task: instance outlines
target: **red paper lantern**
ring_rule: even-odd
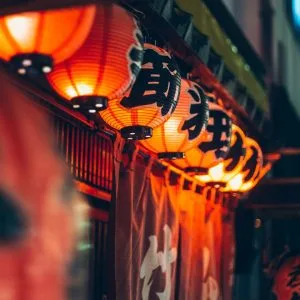
[[[256,141],[252,139],[247,137],[246,140],[246,154],[242,170],[236,175],[228,181],[225,191],[242,192],[246,192],[253,188],[259,181],[259,177],[263,162],[263,155],[261,149]]]
[[[142,141],[142,145],[147,149],[157,154],[159,158],[165,158],[172,159],[184,157],[184,153],[188,150],[199,144],[201,137],[201,135],[207,124],[209,115],[207,99],[204,92],[201,87],[194,82],[183,79],[181,81],[181,90],[178,103],[174,112],[168,120],[160,126],[155,128],[153,131],[153,136],[149,139]]]
[[[167,51],[163,49],[147,43],[144,46],[144,58],[142,68],[132,89],[122,98],[117,98],[110,101],[108,109],[100,113],[103,120],[111,127],[117,130],[120,130],[121,134],[124,138],[133,140],[150,138],[152,135],[152,129],[158,127],[170,117],[176,107],[180,92],[180,85],[181,77],[176,63]]]
[[[140,69],[143,55],[142,39],[142,35],[133,17],[127,11],[115,4],[103,4],[97,6],[97,10],[94,24],[86,41],[82,47],[71,57],[63,62],[55,66],[53,70],[48,76],[49,82],[55,91],[63,97],[72,101],[73,108],[79,110],[84,113],[95,113],[107,107],[107,100],[119,98],[129,89],[135,80]]]
[[[175,164],[186,171],[194,174],[203,175],[207,174],[209,169],[223,161],[226,157],[230,149],[230,145],[232,130],[231,131],[232,124],[231,119],[221,106],[211,102],[209,102],[209,119],[207,127],[203,135],[200,143],[197,147],[193,148],[185,153],[185,158],[176,160]]]
[[[246,137],[242,130],[238,126],[233,124],[232,127],[232,134],[230,148],[229,152],[224,161],[209,169],[207,175],[196,176],[200,181],[213,184],[213,185],[222,187],[226,186],[227,182],[232,178],[238,173],[240,172],[243,167],[246,151],[245,152],[246,142]]]
[[[272,289],[278,300],[300,299],[300,256],[299,251],[294,251],[287,253],[280,258],[277,264],[277,269],[273,279],[273,285]]]
[[[88,6],[44,11],[28,12],[0,17],[0,58],[11,62],[15,70],[20,74],[24,74],[28,71],[40,71],[47,73],[51,71],[53,62],[58,63],[69,57],[81,47],[89,33],[93,23],[96,10],[96,8],[93,4]]]
[[[80,237],[75,235],[79,226],[78,222],[81,218],[80,208],[76,205],[79,198],[68,168],[58,154],[53,138],[53,132],[47,121],[47,116],[40,111],[40,107],[34,105],[32,98],[12,83],[10,79],[1,72],[0,77],[1,86],[0,93],[0,125],[1,147],[0,164],[1,168],[0,185],[0,258],[1,271],[0,298],[5,299],[24,300],[49,299],[61,300],[66,299],[66,288],[69,283],[67,276],[70,261],[74,253],[75,241]]]

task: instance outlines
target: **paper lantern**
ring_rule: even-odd
[[[176,160],[175,164],[179,167],[190,173],[201,175],[207,174],[209,168],[217,165],[225,159],[230,149],[230,145],[232,130],[232,123],[230,118],[223,108],[215,103],[209,102],[209,121],[206,130],[203,135],[200,143],[197,147],[193,148],[185,153],[185,158]]]
[[[47,73],[51,71],[53,62],[58,63],[69,57],[81,47],[89,33],[93,23],[96,10],[96,6],[90,5],[91,6],[77,7],[45,11],[28,12],[0,17],[0,58],[10,62],[14,69],[20,74],[25,74],[28,72],[42,72]]]
[[[213,184],[215,186],[224,187],[230,179],[234,177],[236,174],[240,172],[243,166],[246,152],[245,150],[246,144],[246,137],[242,130],[238,126],[233,124],[232,127],[232,134],[229,152],[224,161],[209,169],[207,175],[196,176],[200,181]]]
[[[174,112],[168,120],[160,126],[155,128],[153,131],[153,136],[149,139],[142,141],[141,144],[147,149],[157,154],[159,158],[175,159],[184,157],[184,153],[188,150],[199,144],[201,137],[201,135],[207,124],[209,115],[208,104],[205,94],[202,88],[194,82],[183,79],[181,81],[181,90],[178,103]]]
[[[169,53],[163,49],[147,43],[144,46],[144,58],[142,68],[133,87],[124,97],[110,101],[108,109],[100,113],[103,120],[111,127],[120,131],[123,138],[139,140],[152,137],[152,129],[164,123],[171,115],[176,107],[180,92],[180,87],[181,77],[176,63]]]
[[[1,147],[0,164],[1,168],[0,187],[0,257],[1,272],[0,298],[14,300],[54,299],[59,300],[66,299],[66,289],[70,282],[67,277],[70,261],[74,253],[74,246],[77,239],[76,232],[78,227],[77,220],[81,215],[76,204],[79,198],[68,168],[60,156],[53,138],[53,131],[48,122],[47,116],[32,100],[32,96],[21,90],[13,83],[9,77],[1,72],[0,77],[1,86],[0,93],[0,125]]]
[[[244,192],[248,191],[254,187],[258,183],[259,177],[263,162],[263,155],[261,149],[256,141],[252,139],[247,137],[246,140],[246,154],[243,167],[239,173],[229,180],[225,189],[223,190],[227,191],[240,192]]]
[[[49,82],[55,91],[63,97],[72,101],[73,108],[85,113],[95,113],[107,107],[107,101],[113,99],[121,97],[132,85],[140,69],[143,56],[142,35],[133,17],[122,8],[114,4],[104,4],[98,5],[94,24],[86,41],[82,47],[71,57],[63,62],[55,66],[53,70],[47,77]]]
[[[286,253],[279,258],[277,264],[276,268],[274,271],[273,284],[272,289],[275,295],[277,300],[287,300],[292,299],[290,300],[296,299],[294,300],[300,299],[300,254],[298,250],[296,250]]]

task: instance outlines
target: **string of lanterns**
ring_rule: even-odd
[[[25,13],[10,16],[0,17],[0,58],[9,62],[15,71],[21,75],[45,73],[49,84],[55,92],[72,105],[73,109],[77,110],[86,115],[97,114],[110,127],[121,132],[122,137],[128,140],[140,140],[141,145],[160,159],[173,159],[176,166],[194,176],[199,180],[224,192],[247,192],[259,182],[262,165],[262,152],[257,142],[245,135],[241,128],[234,124],[226,111],[217,103],[211,94],[207,95],[200,85],[186,78],[181,77],[179,68],[173,56],[165,49],[144,41],[138,22],[129,12],[115,4],[104,3],[73,8]]]
[[[245,157],[246,153],[246,137],[241,128],[234,124],[232,126],[232,131],[230,147],[229,151],[225,159],[217,165],[212,167],[208,170],[206,175],[200,175],[196,176],[199,180],[206,183],[214,186],[225,187],[228,181],[241,171]]]

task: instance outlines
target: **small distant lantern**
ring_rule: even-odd
[[[232,123],[231,119],[221,106],[211,102],[209,102],[209,121],[206,130],[203,134],[201,141],[197,147],[193,148],[185,153],[185,158],[176,160],[175,164],[187,172],[199,175],[206,175],[209,169],[217,165],[225,159],[230,149],[230,145],[232,130]]]
[[[294,300],[300,299],[300,255],[299,248],[295,250],[291,251],[284,254],[277,260],[276,267],[274,271],[273,279],[273,283],[272,290],[275,295],[277,300]]]
[[[196,176],[200,181],[214,185],[214,186],[225,187],[228,181],[241,171],[244,162],[246,151],[245,146],[246,148],[246,137],[242,130],[238,126],[233,124],[232,127],[232,134],[229,152],[224,161],[209,169],[207,175]]]
[[[10,62],[13,67],[19,74],[23,75],[29,72],[39,72],[48,73],[52,70],[53,62],[56,64],[68,58],[81,47],[88,35],[93,24],[96,8],[93,4],[88,6],[44,11],[28,12],[0,17],[0,58]]]
[[[167,121],[174,111],[178,101],[180,90],[181,77],[176,63],[169,53],[165,50],[151,44],[146,43],[144,46],[144,58],[142,68],[132,89],[122,98],[111,100],[107,109],[99,114],[103,120],[111,127],[120,131],[123,138],[130,140],[140,140],[152,137],[152,130]]]
[[[168,120],[160,126],[155,128],[153,131],[153,136],[149,139],[142,141],[142,145],[147,149],[157,154],[159,158],[172,159],[183,158],[186,151],[199,144],[202,134],[207,124],[209,115],[207,98],[202,88],[197,84],[188,80],[182,79],[181,84],[181,90],[178,103],[174,112]]]
[[[263,161],[263,155],[261,149],[256,141],[252,139],[247,137],[246,140],[246,154],[244,162],[243,167],[240,172],[228,181],[225,191],[238,192],[246,192],[253,188],[258,182],[260,173],[262,167]]]
[[[53,70],[47,77],[49,82],[55,91],[63,97],[71,101],[73,108],[78,110],[85,114],[94,114],[107,107],[107,101],[112,99],[119,98],[129,89],[135,80],[141,66],[143,56],[142,35],[133,17],[125,10],[117,5],[105,3],[97,6],[97,10],[94,24],[86,41],[83,45],[73,56],[61,63],[55,66]]]

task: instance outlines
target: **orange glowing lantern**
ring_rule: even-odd
[[[61,63],[56,65],[51,73],[47,77],[49,82],[55,91],[63,97],[71,101],[74,109],[78,109],[80,112],[93,114],[106,108],[108,100],[121,97],[131,86],[135,80],[141,66],[143,56],[142,35],[133,17],[122,8],[114,4],[103,4],[97,6],[97,10],[94,24],[86,41],[83,45],[73,56]]]
[[[175,164],[179,167],[190,173],[201,175],[207,174],[208,170],[223,161],[226,157],[230,149],[230,145],[232,130],[232,123],[230,118],[222,107],[212,102],[209,102],[209,121],[205,132],[204,132],[200,143],[197,147],[193,148],[185,153],[185,158],[176,160]]]
[[[204,175],[196,176],[200,181],[213,184],[213,185],[222,187],[226,186],[227,182],[232,178],[238,173],[240,172],[244,164],[245,155],[246,153],[245,149],[246,143],[246,137],[242,130],[238,126],[233,124],[232,127],[232,132],[231,143],[229,152],[224,161],[213,167],[208,170],[208,174]]]
[[[178,103],[174,112],[168,120],[160,126],[154,129],[152,138],[142,141],[142,145],[149,150],[157,154],[159,158],[175,159],[184,157],[184,153],[188,150],[199,144],[203,130],[206,127],[209,115],[207,98],[202,88],[194,82],[183,79],[181,81],[181,90]]]
[[[105,122],[111,127],[115,129],[120,130],[122,137],[131,140],[138,140],[150,138],[152,135],[152,129],[159,126],[169,119],[177,104],[180,92],[181,77],[176,63],[167,51],[156,46],[146,43],[144,46],[144,58],[142,68],[132,89],[122,98],[117,98],[109,101],[109,106],[107,110],[101,112],[100,115]]]
[[[241,171],[236,175],[228,181],[225,191],[238,192],[246,192],[253,188],[258,182],[261,169],[262,169],[263,159],[263,155],[261,149],[256,141],[252,139],[247,137],[246,140],[246,154],[243,167]]]
[[[20,74],[39,72],[47,73],[51,71],[53,62],[58,63],[68,58],[82,46],[89,33],[93,23],[96,10],[96,6],[90,5],[91,6],[77,7],[45,11],[28,12],[0,17],[0,58],[10,62],[15,70]]]

